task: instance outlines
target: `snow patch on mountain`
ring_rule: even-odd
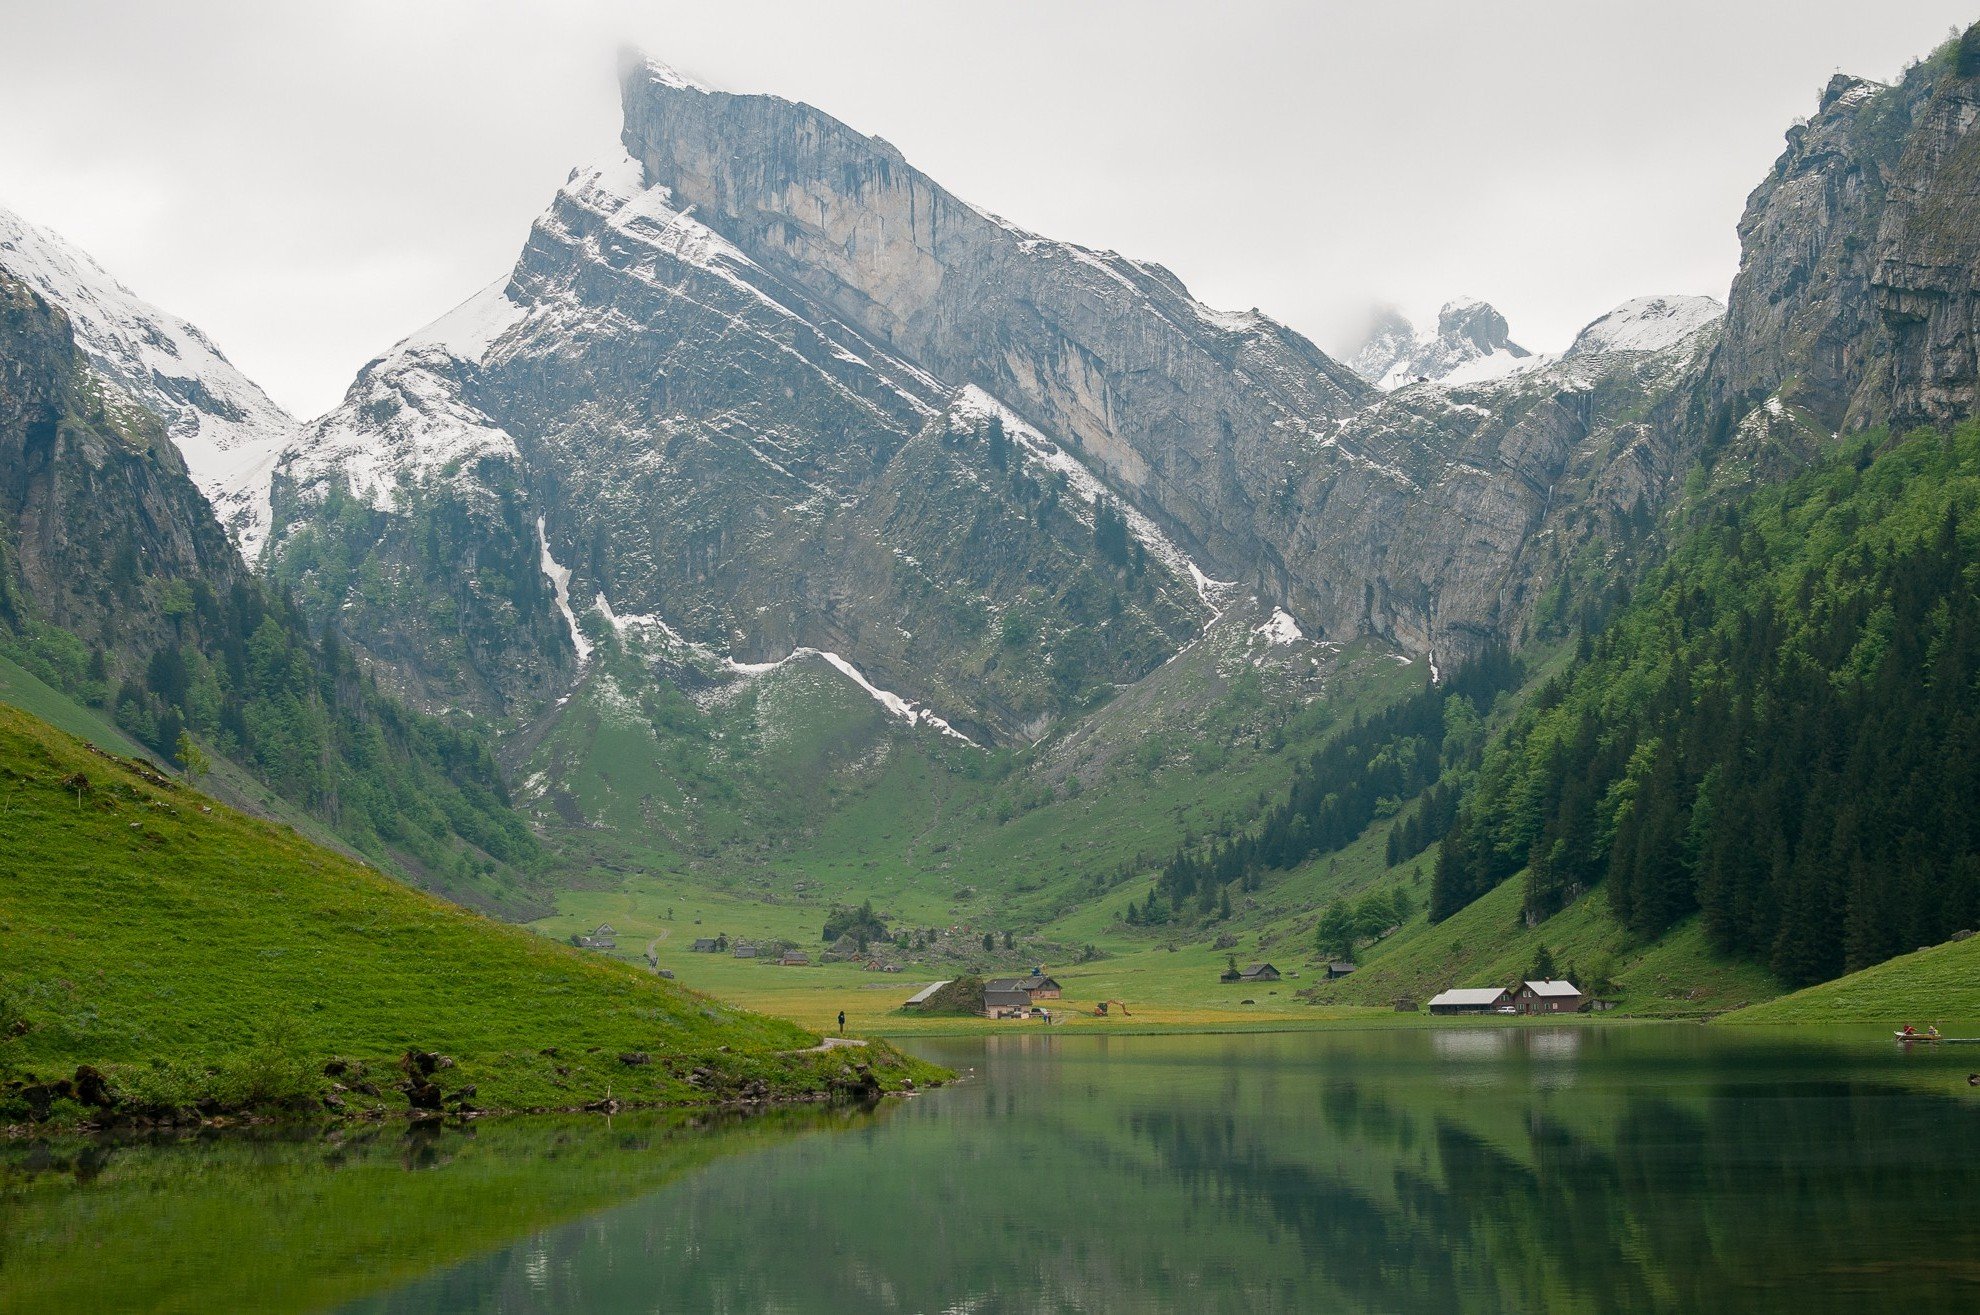
[[[797,648],[784,658],[764,663],[741,663],[729,658],[725,664],[731,672],[747,677],[758,677],[777,670],[791,662],[809,657],[820,658],[854,683],[890,714],[912,726],[928,726],[944,735],[974,746],[976,742],[938,715],[914,701],[875,685],[853,664],[837,653],[806,646]]]
[[[1307,638],[1294,617],[1283,608],[1275,608],[1268,620],[1252,628],[1252,633],[1265,639],[1272,646],[1295,644]]]
[[[1677,296],[1640,297],[1625,302],[1585,327],[1564,355],[1563,359],[1612,352],[1659,352],[1678,345],[1724,316],[1725,306],[1710,296],[1687,295]]]
[[[449,312],[409,337],[395,350],[394,357],[407,357],[423,348],[434,348],[465,362],[482,363],[496,340],[526,320],[527,311],[510,299],[507,290],[509,279],[505,277],[486,287]]]
[[[1105,484],[1062,445],[1052,441],[997,399],[976,385],[967,385],[957,392],[951,406],[951,415],[971,425],[995,415],[1027,461],[1065,476],[1068,488],[1090,509],[1104,500],[1120,512],[1132,536],[1142,544],[1150,556],[1177,575],[1191,579],[1202,602],[1218,614],[1233,583],[1210,579],[1185,552],[1140,510],[1113,495]]]
[[[556,605],[566,623],[572,643],[581,666],[588,662],[593,648],[591,640],[584,634],[570,601],[571,569],[557,562],[547,541],[546,518],[539,515],[536,524],[540,555],[540,568],[553,587]]]
[[[352,495],[388,512],[399,505],[401,489],[460,471],[482,456],[514,461],[519,453],[512,435],[463,397],[462,382],[467,373],[486,360],[498,342],[527,322],[530,310],[511,299],[507,278],[489,285],[364,367],[338,407],[309,425],[279,460],[280,473],[306,490],[338,479]]]
[[[398,507],[402,488],[460,471],[477,458],[517,459],[516,441],[502,427],[462,398],[458,376],[464,364],[443,345],[408,340],[389,356],[364,368],[339,407],[312,424],[281,462],[281,472],[304,489],[339,479],[351,494],[384,511]]]
[[[255,385],[195,326],[138,298],[85,253],[57,235],[0,207],[0,268],[27,284],[70,317],[78,347],[94,369],[161,419],[195,482],[250,563],[260,555],[270,527],[270,485],[277,457],[299,429],[299,423]]]

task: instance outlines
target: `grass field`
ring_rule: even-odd
[[[350,1110],[406,1109],[398,1060],[408,1050],[444,1053],[455,1062],[430,1076],[449,1102],[487,1109],[566,1108],[598,1101],[700,1103],[745,1094],[786,1095],[829,1088],[841,1063],[802,1051],[818,1039],[800,1027],[717,1002],[424,895],[281,827],[246,817],[127,759],[116,759],[14,709],[0,708],[0,1035],[0,1115],[82,1116],[61,1081],[80,1064],[104,1069],[118,1107],[134,1113],[314,1105],[330,1085],[325,1059],[345,1060],[341,1098]],[[916,1070],[877,1050],[874,1065],[890,1083]]]
[[[1980,1035],[1980,935],[1904,954],[1853,974],[1735,1012],[1718,1021],[1729,1024],[1875,1023],[1896,1028],[1909,1023],[1921,1029],[1935,1021],[1946,1035]]]

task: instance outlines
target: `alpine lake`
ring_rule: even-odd
[[[13,1312],[185,1311],[504,1312],[1189,1312],[1980,1311],[1980,1089],[1968,1085],[1980,1046],[1895,1046],[1886,1030],[1760,1030],[1673,1024],[1485,1024],[1239,1035],[1058,1037],[1045,1030],[911,1044],[964,1076],[954,1086],[870,1108],[779,1110],[751,1116],[620,1116],[0,1143],[0,1311]]]

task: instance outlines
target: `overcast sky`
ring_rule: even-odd
[[[1554,350],[1597,313],[1634,294],[1725,291],[1737,262],[1734,226],[1745,198],[1836,69],[1887,79],[1980,11],[1974,0],[1423,0],[1162,3],[1157,0],[643,0],[281,3],[277,0],[0,0],[0,203],[79,242],[137,293],[198,323],[281,403],[306,417],[332,406],[360,364],[508,270],[531,221],[572,166],[617,149],[616,50],[628,42],[719,87],[802,99],[892,143],[959,195],[1037,231],[1167,264],[1212,306],[1259,307],[1337,349],[1376,299],[1428,320],[1454,294],[1494,301],[1527,346]]]

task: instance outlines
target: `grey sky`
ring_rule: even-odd
[[[1979,12],[1971,0],[1643,0],[1363,0],[1359,3],[1164,3],[1157,0],[806,0],[385,2],[0,0],[0,202],[80,243],[138,293],[197,322],[283,403],[306,417],[331,406],[361,363],[507,270],[531,221],[572,166],[616,148],[615,50],[627,41],[720,87],[804,99],[892,143],[961,196],[1038,231],[1168,264],[1213,306],[1262,308],[1334,348],[1373,299],[1393,300],[1420,319],[1457,293],[1493,300],[1528,346],[1547,350],[1626,296],[1726,290],[1737,256],[1733,227],[1745,198],[1836,68],[1886,79]]]

